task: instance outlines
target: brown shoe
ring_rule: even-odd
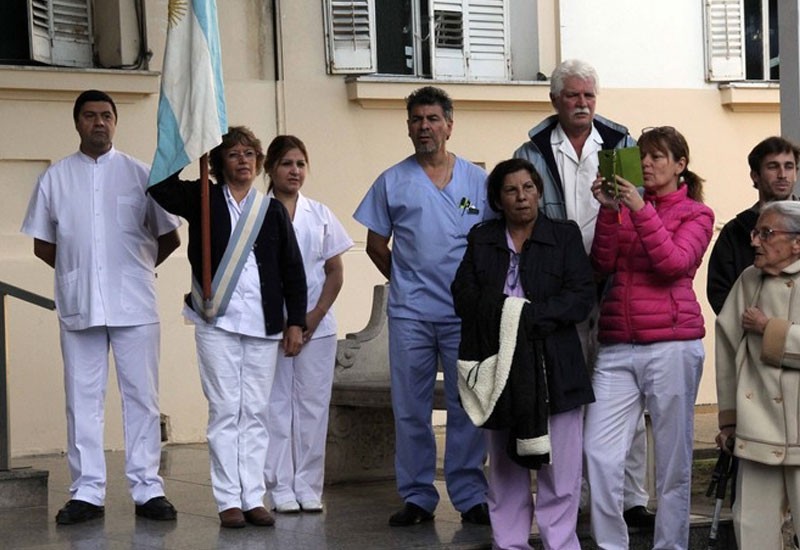
[[[242,528],[246,526],[245,516],[240,508],[230,508],[219,513],[221,527],[226,528]]]
[[[249,523],[256,526],[272,526],[275,524],[275,520],[271,513],[263,506],[254,508],[243,513],[244,519]]]

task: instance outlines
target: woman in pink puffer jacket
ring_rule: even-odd
[[[643,409],[650,411],[654,431],[658,505],[653,548],[688,548],[690,488],[693,441],[693,411],[704,358],[702,341],[705,331],[700,306],[692,288],[693,279],[712,236],[714,213],[702,203],[702,179],[688,169],[689,151],[685,138],[672,127],[657,127],[643,133],[638,142],[641,151],[644,180],[643,198],[631,183],[617,177],[617,192],[602,179],[595,180],[593,192],[600,205],[591,257],[595,269],[611,281],[601,305],[599,336],[600,347],[592,382],[597,401],[586,408],[585,449],[591,489],[591,517],[593,534],[600,549],[628,549],[627,529],[623,517],[624,460]]]

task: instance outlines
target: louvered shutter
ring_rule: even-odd
[[[431,0],[431,9],[433,24],[433,78],[456,78],[470,80],[508,80],[509,51],[508,28],[507,22],[508,4],[507,0]]]
[[[468,78],[472,80],[504,80],[508,79],[509,53],[509,43],[507,17],[507,0],[466,0],[468,19],[466,36],[467,48]]]
[[[29,0],[28,5],[29,15],[28,20],[31,58],[42,63],[59,66],[88,67],[93,66],[92,51],[91,14],[88,0]]]
[[[745,78],[744,25],[744,11],[743,0],[706,0],[705,7],[706,68],[708,81],[718,81],[741,80]]]
[[[467,79],[467,67],[465,47],[465,19],[464,0],[431,0],[430,11],[432,15],[432,45],[433,57],[432,70],[434,78],[445,79]]]
[[[330,74],[367,73],[375,72],[376,68],[375,11],[374,0],[326,0],[325,5],[326,45],[326,51],[328,58],[328,70]]]

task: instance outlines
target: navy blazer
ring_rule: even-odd
[[[262,303],[267,335],[280,333],[284,328],[284,303],[287,316],[285,324],[305,327],[307,292],[303,263],[293,227],[287,211],[280,201],[272,199],[270,203],[264,220],[253,246],[259,273]],[[149,188],[148,192],[166,211],[185,218],[189,225],[188,256],[193,276],[201,282],[201,266],[200,181],[181,181],[177,173]],[[222,185],[210,183],[211,253],[211,268],[213,277],[225,252],[231,233],[230,216]],[[192,308],[191,295],[186,294],[186,303]]]
[[[583,246],[581,233],[575,222],[550,220],[540,211],[531,236],[524,244],[520,254],[519,277],[525,296],[531,302],[522,309],[530,340],[543,340],[551,414],[563,412],[594,401],[590,378],[575,325],[587,318],[595,301],[596,290],[591,266]],[[487,317],[500,317],[505,296],[503,292],[511,255],[507,245],[505,221],[500,219],[487,221],[472,228],[468,236],[467,250],[452,285],[455,309],[465,325],[463,333],[469,332],[469,324]],[[498,344],[462,339],[459,358],[480,355],[479,348]]]

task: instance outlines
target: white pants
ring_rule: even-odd
[[[265,493],[264,472],[268,442],[268,400],[274,377],[279,341],[245,336],[228,332],[203,323],[195,325],[195,337],[202,388],[209,404],[207,436],[210,456],[212,488],[219,512],[233,507],[248,510],[262,506]]]
[[[645,487],[647,456],[647,443],[645,422],[643,415],[634,433],[632,442],[625,459],[624,508],[625,510],[638,506],[647,506],[649,499],[649,495]],[[599,308],[597,303],[587,319],[576,326],[587,366],[593,371],[597,359],[598,347],[598,328]],[[581,506],[585,504],[586,493],[584,489]]]
[[[593,378],[596,402],[587,406],[584,446],[592,493],[590,510],[593,535],[598,546],[604,550],[624,550],[628,548],[628,533],[623,517],[625,458],[645,406],[649,410],[652,420],[655,443],[656,487],[658,502],[653,549],[684,549],[688,548],[690,494],[693,440],[693,424],[694,404],[702,370],[704,351],[700,340],[662,342],[644,345],[628,344],[601,345]]]
[[[72,482],[70,489],[71,498],[99,505],[104,503],[106,488],[106,467],[104,453],[104,408],[109,368],[109,346],[113,352],[121,400],[126,454],[126,475],[132,497],[137,504],[142,504],[152,498],[164,495],[163,481],[158,475],[160,460],[160,414],[158,400],[159,323],[126,327],[95,327],[77,331],[59,330],[64,367],[68,445],[67,456]]]
[[[800,510],[800,466],[767,465],[744,459],[739,459],[736,487],[736,500],[733,507],[734,528],[738,546],[742,550],[780,550],[784,548],[781,529],[788,507],[792,510]],[[800,514],[792,513],[795,531],[800,533]]]
[[[271,501],[276,506],[292,502],[321,501],[324,480],[325,448],[337,342],[336,334],[310,340],[296,357],[279,356],[273,389],[270,398],[270,438],[265,475]]]

